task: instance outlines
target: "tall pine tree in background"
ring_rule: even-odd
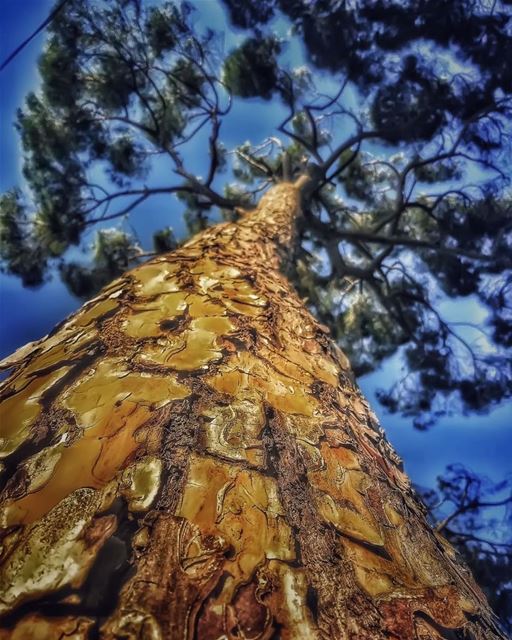
[[[223,0],[226,12],[243,37],[236,48],[224,55],[217,33],[197,28],[190,4],[70,0],[56,16],[40,64],[42,91],[29,95],[18,116],[31,202],[17,190],[2,195],[0,231],[3,266],[29,286],[41,285],[54,265],[75,295],[94,298],[42,340],[21,349],[3,364],[14,371],[3,386],[1,612],[5,637],[206,638],[503,638],[479,589],[440,532],[472,552],[484,574],[477,532],[453,526],[491,501],[460,471],[451,470],[438,491],[457,508],[431,531],[396,457],[352,380],[401,348],[408,374],[380,397],[389,409],[411,415],[422,429],[449,410],[484,411],[511,395],[511,202],[505,162],[510,146],[512,28],[510,3],[430,0],[345,2],[292,0],[250,2]],[[115,222],[149,213],[152,197],[168,194],[170,219],[178,196],[193,239],[178,247],[170,228],[155,230],[153,248],[145,247]],[[489,311],[486,339],[470,345],[439,312],[440,300],[470,295]],[[284,113],[272,135],[227,149],[221,136],[239,100],[254,99],[254,119]],[[289,66],[286,43],[274,33],[284,23],[303,48],[310,68]],[[98,227],[90,264],[76,261],[76,248]],[[228,222],[208,228],[219,212]],[[457,494],[461,481],[474,493]]]

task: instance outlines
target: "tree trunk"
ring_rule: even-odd
[[[300,185],[284,183],[273,188],[243,221],[210,228],[174,252],[146,263],[117,280],[45,338],[17,352],[5,365],[15,369],[3,388],[3,542],[0,574],[1,639],[134,638],[146,640],[383,639],[502,638],[484,597],[447,542],[430,529],[397,458],[352,379],[348,362],[323,327],[310,315],[280,270],[293,242],[293,221],[300,209]]]

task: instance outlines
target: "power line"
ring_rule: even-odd
[[[8,65],[40,32],[44,30],[49,23],[53,20],[58,13],[69,0],[61,0],[61,2],[52,10],[48,16],[38,28],[17,47],[14,49],[2,63],[0,66],[0,72],[4,70]]]

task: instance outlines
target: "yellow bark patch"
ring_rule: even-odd
[[[253,316],[259,315],[267,304],[266,299],[241,276],[241,272],[233,267],[219,264],[209,259],[205,259],[198,262],[190,271],[195,277],[199,292],[219,300],[230,311],[237,314]]]
[[[388,575],[369,570],[356,564],[355,567],[355,576],[360,586],[372,597],[378,597],[392,592],[394,587],[393,583]]]
[[[14,388],[18,389],[21,384],[26,384],[26,381],[32,376],[41,375],[41,371],[54,367],[56,370],[61,367],[64,361],[73,359],[78,360],[82,354],[86,352],[92,341],[90,336],[81,331],[77,331],[74,335],[64,342],[58,342],[49,347],[45,346],[36,357],[34,357],[14,384]]]
[[[65,406],[73,411],[79,426],[84,429],[83,434],[68,445],[65,432],[57,446],[50,446],[42,450],[37,459],[32,461],[32,479],[26,495],[6,505],[4,515],[6,524],[30,523],[43,516],[62,500],[79,488],[100,488],[112,480],[120,469],[124,467],[141,443],[135,432],[149,419],[152,410],[189,394],[188,388],[169,377],[127,372],[117,360],[105,359],[90,374],[66,394],[64,401]]]
[[[161,325],[163,321],[172,319],[183,314],[187,308],[187,303],[185,299],[185,295],[181,292],[164,294],[149,305],[141,303],[130,305],[130,311],[122,325],[124,332],[130,337],[140,339],[157,336],[166,332]]]
[[[80,311],[74,319],[73,325],[77,326],[84,327],[94,322],[103,317],[118,307],[118,303],[116,299],[106,298],[94,302],[94,304],[89,303],[84,309]]]
[[[145,362],[168,366],[177,370],[196,370],[206,366],[210,362],[218,360],[223,356],[218,339],[229,333],[234,327],[227,317],[213,317],[198,318],[191,321],[190,328],[176,336],[159,340],[157,344],[146,347],[140,357]]]
[[[231,266],[222,264],[208,258],[197,261],[190,269],[190,273],[196,275],[205,275],[214,278],[226,280],[232,280],[240,277],[241,273],[239,269]]]
[[[26,493],[31,493],[37,490],[47,482],[51,477],[57,463],[61,457],[65,444],[65,433],[57,444],[45,448],[39,451],[35,454],[27,459],[22,465],[23,470],[24,470],[29,481],[28,485],[25,489]]]
[[[417,592],[425,587],[423,579],[414,572],[410,564],[403,561],[402,553],[405,546],[411,544],[410,541],[406,541],[392,531],[386,535],[386,543],[385,547],[391,559],[384,558],[361,546],[353,541],[343,538],[342,544],[354,567],[357,567],[357,578],[363,588],[370,594],[375,596],[379,595],[406,592]],[[389,589],[377,593],[389,579]],[[422,550],[415,547],[414,553],[420,557]]]
[[[99,549],[107,538],[115,531],[115,516],[107,516],[94,520],[94,516],[104,505],[104,496],[99,492],[89,489],[82,489],[73,493],[37,523],[26,528],[13,551],[0,567],[0,591],[2,595],[0,602],[0,614],[26,600],[61,588],[67,585],[78,587],[83,581]]]
[[[305,571],[292,567],[287,563],[271,560],[268,565],[268,574],[273,578],[278,586],[275,595],[271,592],[268,599],[268,603],[276,613],[275,617],[277,622],[282,625],[283,629],[281,636],[284,640],[292,640],[296,639],[307,640],[319,640],[319,631],[308,608],[302,604],[307,601],[308,585],[308,579]]]
[[[267,363],[248,352],[244,351],[232,357],[220,367],[219,372],[213,376],[206,378],[207,383],[220,392],[242,397],[247,389],[256,389],[275,408],[286,413],[312,416],[317,407],[314,397],[306,393],[304,385],[295,380],[279,374]]]
[[[104,430],[108,423],[115,423],[117,414],[126,415],[126,408],[122,408],[124,401],[128,403],[133,411],[134,405],[158,408],[174,400],[184,398],[190,393],[187,387],[176,381],[171,374],[163,376],[157,374],[151,375],[136,371],[132,372],[126,368],[126,364],[120,359],[109,358],[98,363],[88,376],[83,378],[72,388],[64,394],[63,404],[75,414],[78,424],[86,429],[94,426]]]
[[[304,416],[302,415],[288,415],[284,414],[283,420],[287,430],[297,438],[314,446],[320,455],[317,445],[324,434],[324,430],[323,425],[326,419],[321,415]]]
[[[315,377],[311,373],[306,358],[292,358],[287,354],[281,353],[277,350],[263,347],[260,352],[262,358],[272,364],[272,368],[282,377],[296,381],[301,380],[305,385],[309,385],[314,381]]]
[[[398,589],[402,586],[407,585],[407,588],[414,587],[414,583],[409,575],[397,572],[395,564],[391,561],[376,554],[352,540],[346,538],[342,538],[342,542],[344,550],[355,569],[358,582],[370,595],[374,596],[392,593],[394,589]]]
[[[0,630],[0,640],[64,640],[86,640],[89,636],[89,630],[94,623],[91,618],[73,616],[44,618],[36,614],[29,614],[20,620],[12,630]]]
[[[184,332],[178,335],[172,335],[168,337],[162,337],[154,343],[145,346],[137,356],[137,360],[143,364],[152,364],[166,366],[170,368],[179,368],[175,366],[175,357],[187,349],[187,333]],[[209,353],[201,359],[201,365],[208,361],[214,357]],[[188,356],[191,352],[189,347]]]
[[[122,487],[121,492],[128,502],[128,508],[133,512],[146,511],[150,507],[156,496],[160,485],[160,479],[162,464],[160,460],[154,457],[146,457],[126,469],[121,478],[121,483]]]
[[[193,455],[190,464],[182,499],[176,513],[198,527],[204,535],[212,535],[224,540],[233,550],[233,558],[226,561],[226,570],[231,574],[218,600],[229,604],[237,584],[244,580],[249,580],[257,566],[267,559],[294,560],[295,554],[291,531],[284,519],[284,513],[278,497],[276,481],[253,470],[240,470],[226,463]]]
[[[321,469],[308,471],[308,475],[311,485],[322,492],[330,495],[336,501],[352,505],[353,509],[368,521],[373,523],[374,519],[365,497],[367,488],[371,485],[371,480],[366,473],[360,470],[359,459],[356,453],[345,447],[331,447],[324,441],[320,448],[324,465]]]
[[[331,523],[341,532],[357,538],[363,541],[376,545],[383,545],[384,541],[379,531],[378,526],[367,517],[365,517],[350,508],[336,504],[334,500],[328,495],[323,494],[317,498],[319,512],[327,521]]]
[[[105,635],[108,637],[133,639],[150,640],[163,640],[164,637],[160,626],[157,620],[151,615],[137,611],[127,611],[119,615],[109,629],[114,635]]]
[[[389,522],[391,524],[396,527],[400,526],[404,521],[403,516],[398,513],[389,503],[385,503],[383,506],[384,511]]]
[[[206,450],[222,457],[233,460],[244,460],[255,466],[260,466],[263,462],[263,448],[261,438],[261,433],[265,423],[264,412],[260,394],[249,392],[244,396],[236,399],[227,406],[216,406],[202,413],[209,419],[204,428]]]
[[[7,525],[33,522],[39,519],[75,490],[86,487],[93,488],[101,488],[109,482],[139,445],[134,436],[135,430],[149,418],[148,408],[125,403],[117,414],[115,425],[109,424],[107,430],[96,427],[89,429],[83,437],[68,447],[61,450],[59,459],[55,463],[47,481],[37,490],[5,506],[5,521]]]
[[[135,287],[138,294],[144,296],[154,296],[158,294],[174,292],[179,291],[180,287],[177,278],[173,277],[179,270],[179,265],[165,261],[160,261],[156,262],[151,262],[136,269],[132,273],[136,281]]]
[[[192,318],[197,318],[211,316],[222,316],[226,311],[225,307],[217,302],[212,301],[206,296],[194,294],[187,298],[188,308],[188,312]]]
[[[306,371],[313,379],[321,380],[334,387],[338,386],[338,379],[339,369],[331,358],[327,357],[321,350],[317,344],[317,349],[301,349],[292,344],[287,347],[284,356],[288,362],[295,364],[302,373],[296,376],[301,379]]]
[[[70,367],[63,367],[57,370],[33,379],[16,393],[2,401],[0,408],[0,458],[5,457],[12,453],[30,435],[30,427],[40,412],[41,408],[39,402],[43,394],[60,378],[68,371]]]

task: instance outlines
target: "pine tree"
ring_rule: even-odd
[[[502,160],[508,148],[511,71],[492,56],[511,48],[509,8],[421,0],[412,3],[414,24],[402,3],[367,1],[356,11],[343,3],[294,1],[224,2],[234,24],[250,31],[242,44],[220,61],[215,33],[194,28],[192,8],[186,3],[143,7],[139,1],[71,2],[57,15],[41,62],[42,93],[30,95],[18,118],[35,212],[16,190],[3,195],[0,224],[4,267],[30,286],[40,284],[55,262],[72,291],[85,297],[102,291],[44,339],[26,346],[3,363],[13,372],[3,385],[3,554],[0,561],[4,637],[206,638],[504,638],[480,590],[445,538],[431,530],[396,456],[353,380],[402,346],[410,370],[406,381],[381,398],[390,409],[407,412],[423,427],[454,402],[464,409],[484,410],[510,394],[510,203]],[[169,228],[156,233],[153,259],[123,230],[99,229],[91,266],[68,261],[67,252],[91,226],[122,218],[160,194],[176,194],[184,203],[192,239],[177,247]],[[219,136],[234,99],[279,100],[289,113],[277,128],[281,137],[241,146],[229,155]],[[476,295],[491,310],[491,347],[476,353],[440,315],[435,302],[440,290],[449,296]],[[313,64],[342,80],[334,96],[320,95],[307,70],[286,68],[282,58],[285,45],[270,30],[279,15],[291,21]],[[205,140],[209,162],[206,178],[197,177],[185,163],[187,145],[193,138]],[[155,154],[168,163],[177,181],[157,187],[149,179]],[[229,221],[209,227],[208,214],[216,206]],[[109,183],[97,179],[98,168],[107,169]],[[232,180],[219,192],[223,170]],[[444,20],[432,27],[437,10]]]

